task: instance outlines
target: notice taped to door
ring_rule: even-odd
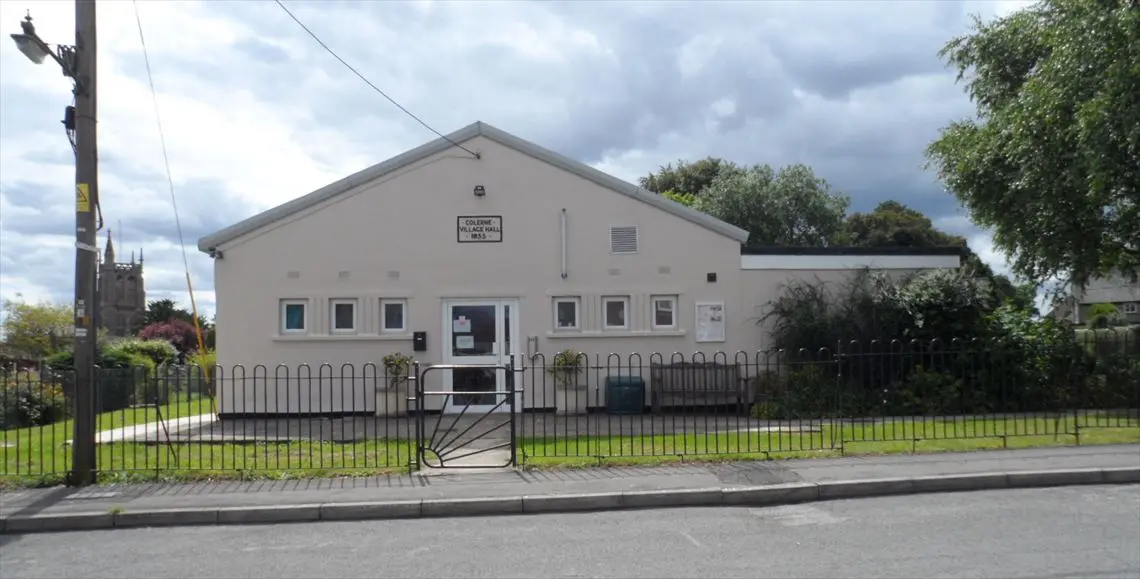
[[[502,241],[502,216],[458,216],[457,221],[457,242],[462,243],[493,243]]]

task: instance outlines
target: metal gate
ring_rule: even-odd
[[[517,460],[516,423],[518,408],[517,397],[521,396],[522,390],[516,387],[514,360],[512,355],[510,363],[494,365],[480,364],[440,364],[421,367],[416,363],[413,368],[415,393],[410,405],[415,417],[417,445],[416,458],[419,465],[431,468],[502,468],[514,466]],[[465,390],[454,386],[454,377],[456,372],[503,372],[503,381],[496,377],[494,390]],[[449,371],[453,377],[453,387],[439,391],[425,390],[425,376]]]

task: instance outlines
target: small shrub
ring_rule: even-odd
[[[120,349],[114,343],[109,345],[100,353],[96,373],[96,408],[99,413],[127,408],[137,398],[145,399],[153,396],[152,391],[156,389],[151,383],[154,375],[155,363],[148,357]],[[52,371],[57,374],[65,392],[69,394],[74,391],[75,370],[73,353],[69,352],[62,352],[47,358],[47,364]]]
[[[837,381],[836,377],[821,364],[803,364],[783,375],[766,374],[757,380],[756,387],[763,394],[753,413],[757,418],[786,420],[797,419],[813,419],[848,416],[867,411],[859,392]]]
[[[113,349],[131,355],[143,356],[149,359],[156,365],[169,364],[175,362],[179,355],[179,351],[168,341],[160,339],[147,340],[134,338],[119,341],[109,344],[107,349]]]
[[[555,382],[556,386],[563,388],[567,388],[578,385],[578,379],[582,364],[586,361],[586,357],[582,352],[572,349],[566,349],[557,353],[547,367],[546,372],[551,375]]]
[[[963,381],[954,375],[933,371],[919,367],[891,390],[891,414],[932,416],[958,414],[962,411]]]
[[[17,373],[7,373],[0,377],[0,430],[46,425],[65,420],[69,415],[70,406],[61,386],[52,382],[41,381],[39,376],[31,372],[22,371]]]
[[[184,355],[197,349],[197,331],[192,324],[180,319],[172,319],[167,322],[154,323],[143,328],[139,333],[139,337],[145,340],[164,340],[172,344],[180,353]]]
[[[384,368],[385,376],[388,382],[388,386],[395,388],[407,380],[413,363],[413,359],[405,354],[397,352],[386,355],[382,360]]]
[[[1120,326],[1124,326],[1129,323],[1127,319],[1114,304],[1108,303],[1093,304],[1090,308],[1088,325],[1092,328],[1097,329],[1103,329]]]

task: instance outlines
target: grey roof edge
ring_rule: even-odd
[[[363,184],[453,147],[455,143],[461,143],[478,136],[483,136],[609,189],[633,198],[743,243],[747,241],[749,232],[704,213],[677,203],[567,157],[477,120],[465,127],[350,175],[314,191],[257,214],[198,239],[198,250],[205,252],[301,212]]]

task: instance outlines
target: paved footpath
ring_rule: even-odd
[[[171,525],[345,520],[607,510],[629,508],[736,505],[772,505],[852,497],[1080,484],[1140,483],[1140,444],[1003,450],[977,452],[790,460],[677,464],[666,466],[439,473],[357,478],[103,485],[81,489],[64,488],[30,489],[0,493],[0,533]]]

